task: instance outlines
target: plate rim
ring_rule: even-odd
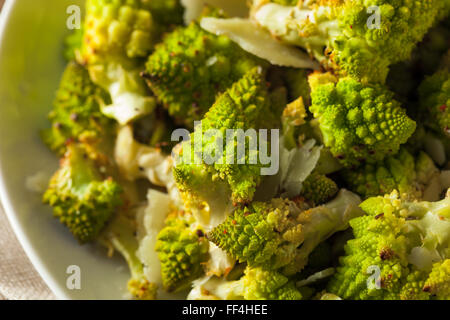
[[[44,265],[40,256],[36,251],[29,238],[23,230],[13,207],[5,182],[2,163],[2,159],[0,156],[0,202],[7,218],[17,239],[22,247],[29,260],[40,276],[58,300],[69,300],[71,299],[52,274]],[[16,3],[14,0],[6,0],[0,15],[0,52],[3,52],[3,43],[7,27]]]

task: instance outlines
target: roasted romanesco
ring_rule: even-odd
[[[297,289],[294,282],[287,277],[276,271],[263,269],[265,268],[256,268],[246,267],[244,274],[239,280],[230,281],[214,278],[204,280],[200,278],[199,282],[188,295],[188,299],[195,300],[243,300],[302,300],[302,293]]]
[[[94,83],[106,90],[111,96],[112,103],[102,107],[102,112],[106,115],[117,120],[121,124],[126,124],[132,120],[143,116],[152,112],[155,106],[155,100],[147,89],[140,73],[143,69],[143,59],[149,55],[152,50],[158,35],[159,28],[146,4],[147,0],[135,0],[131,1],[121,0],[87,0],[82,47],[76,54],[79,63],[86,66]]]
[[[336,1],[332,0],[318,1],[314,0],[298,1],[266,1],[254,0],[252,9],[254,20],[284,42],[304,48],[308,51],[327,68],[331,68],[342,76],[349,76],[363,82],[384,82],[389,70],[389,66],[399,61],[407,60],[410,56],[412,50],[433,24],[449,12],[450,6],[446,1],[436,1],[428,0],[416,1],[402,0],[398,1],[384,0],[367,1],[363,0],[348,0]]]
[[[45,143],[54,151],[60,155],[64,154],[66,150],[66,144],[70,142],[83,142],[92,144],[99,143],[105,143],[107,139],[112,133],[114,126],[113,121],[103,115],[100,110],[101,105],[108,104],[110,100],[109,96],[104,90],[92,83],[88,73],[83,67],[74,62],[70,62],[67,66],[62,78],[54,103],[54,107],[49,116],[52,125],[51,128],[44,130],[41,135]]]
[[[26,188],[43,192],[43,202],[51,206],[55,217],[74,235],[73,242],[103,244],[110,258],[116,251],[128,265],[129,274],[126,295],[111,286],[115,281],[95,284],[117,299],[125,297],[141,300],[165,299],[324,300],[363,299],[450,300],[450,60],[449,25],[450,0],[85,0],[80,28],[67,35],[61,48],[66,64],[49,117],[51,126],[41,131],[42,141],[62,160],[47,185],[41,182],[44,172],[26,178]],[[36,95],[27,85],[20,92]]]
[[[68,227],[72,234],[82,243],[88,242],[96,239],[107,222],[119,208],[122,203],[121,194],[121,187],[111,178],[105,177],[99,164],[94,160],[90,158],[88,153],[82,145],[73,144],[69,144],[66,153],[61,161],[60,167],[51,179],[48,188],[43,197],[43,201],[53,207],[54,216],[58,218],[62,224]]]
[[[186,197],[202,197],[202,194],[214,192],[223,186],[231,192],[231,200],[235,203],[250,202],[256,190],[262,179],[261,170],[265,165],[258,160],[258,154],[256,150],[251,150],[251,155],[249,145],[270,143],[255,136],[245,137],[243,144],[245,151],[239,158],[240,153],[236,151],[238,143],[236,137],[231,143],[227,142],[222,154],[216,146],[222,147],[227,137],[227,130],[233,130],[264,129],[277,128],[282,109],[277,107],[272,101],[264,78],[265,74],[261,67],[256,67],[247,73],[229,89],[220,96],[191,135],[191,140],[183,143],[177,157],[177,163],[174,169],[174,176],[180,190]],[[209,164],[206,157],[209,153],[213,157],[221,159]],[[204,153],[199,155],[198,150]],[[252,158],[257,161],[252,162]]]
[[[302,196],[314,205],[319,205],[325,203],[333,198],[337,193],[339,189],[336,183],[331,179],[323,175],[313,172],[302,184],[301,196]]]
[[[193,127],[193,121],[201,119],[215,101],[217,95],[223,92],[253,68],[264,63],[243,50],[226,36],[216,36],[202,29],[197,22],[192,22],[189,26],[176,29],[173,33],[167,35],[162,43],[156,46],[155,51],[149,58],[146,65],[146,71],[144,75],[150,87],[158,99],[168,110],[171,115],[189,127]]]
[[[428,119],[427,124],[430,128],[447,139],[450,139],[450,65],[446,70],[442,70],[429,77],[424,80],[419,89],[421,101],[421,110]]]
[[[227,219],[208,234],[208,239],[240,261],[245,262],[250,266],[262,266],[267,269],[274,270],[281,269],[284,274],[291,275],[301,271],[307,263],[309,254],[313,251],[315,247],[334,233],[348,228],[348,220],[361,214],[357,207],[359,203],[359,198],[347,191],[341,191],[337,198],[325,205],[302,211],[295,202],[281,199],[274,199],[268,203],[253,202],[250,206],[237,209]]]
[[[319,122],[323,138],[324,145],[328,147],[336,158],[345,166],[357,166],[363,163],[372,163],[382,160],[387,156],[397,153],[401,144],[404,144],[416,129],[416,123],[406,115],[405,110],[401,108],[400,103],[393,99],[393,94],[381,85],[365,85],[358,81],[350,78],[344,78],[338,79],[328,73],[324,74],[316,73],[309,77],[311,88],[312,103],[310,110]]]
[[[162,279],[164,287],[170,292],[183,290],[189,287],[192,281],[200,277],[203,273],[202,263],[204,264],[208,259],[208,242],[201,228],[196,228],[196,223],[194,217],[187,213],[180,213],[169,217],[166,222],[166,226],[161,231],[158,236],[155,248],[158,254],[161,263]]]
[[[426,153],[421,152],[415,157],[406,150],[403,147],[397,155],[388,157],[381,162],[374,164],[367,164],[356,169],[345,169],[342,174],[350,189],[366,198],[369,197],[389,194],[395,190],[399,191],[402,198],[412,199],[416,199],[420,200],[427,185],[439,172],[432,160]]]
[[[449,273],[445,266],[449,263],[441,262],[449,258],[450,224],[450,197],[434,203],[426,202],[410,202],[400,199],[396,190],[389,195],[371,198],[362,203],[361,208],[368,214],[350,221],[355,238],[349,241],[345,247],[346,255],[340,259],[341,266],[337,269],[337,273],[328,285],[329,292],[334,293],[345,299],[431,299],[433,294],[439,299],[445,299],[449,293],[448,279],[444,276]],[[368,279],[374,273],[375,277]],[[371,279],[375,280],[369,284]]]

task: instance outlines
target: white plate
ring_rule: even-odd
[[[50,109],[54,94],[64,67],[62,56],[62,38],[69,32],[66,27],[67,7],[73,4],[81,4],[82,0],[7,0],[1,16],[0,25],[0,199],[15,232],[25,251],[40,274],[53,292],[61,299],[123,299],[129,272],[120,259],[106,259],[104,251],[93,246],[79,246],[66,229],[52,217],[50,209],[42,204],[39,196],[25,188],[26,178],[40,171],[51,173],[56,168],[57,162],[55,158],[40,141],[39,130],[48,126],[46,115]],[[66,285],[68,275],[66,271],[69,265],[78,265],[81,269],[81,290],[69,290]]]

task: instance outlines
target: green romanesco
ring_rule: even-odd
[[[277,271],[265,269],[261,267],[246,267],[244,274],[240,279],[232,281],[228,281],[224,279],[213,277],[200,280],[198,284],[194,283],[194,287],[188,296],[188,300],[302,300],[302,293],[295,287],[295,282]]]
[[[103,141],[113,132],[114,125],[113,121],[103,115],[100,111],[100,106],[110,101],[109,95],[104,90],[92,83],[86,70],[81,66],[75,62],[70,62],[67,66],[61,80],[59,88],[56,94],[53,110],[50,112],[49,117],[52,127],[42,132],[43,141],[54,151],[62,156],[66,151],[66,145],[69,141],[92,143]]]
[[[209,243],[205,236],[201,228],[198,228],[194,218],[189,213],[181,213],[170,215],[166,221],[166,226],[162,229],[158,235],[155,247],[161,264],[162,281],[165,289],[170,292],[175,292],[183,290],[189,287],[192,281],[200,277],[203,273],[203,265],[208,260],[208,256]]]
[[[399,193],[395,191],[389,195],[371,198],[362,203],[361,207],[368,215],[351,220],[350,224],[353,230],[355,239],[349,240],[345,247],[346,255],[340,258],[340,266],[328,286],[328,291],[338,295],[345,299],[430,299],[434,293],[438,299],[448,296],[448,280],[446,267],[441,268],[435,264],[449,258],[450,232],[450,197],[437,202],[410,202],[399,199]]]
[[[193,121],[201,119],[214,102],[218,94],[223,92],[250,70],[263,63],[243,50],[226,36],[216,36],[204,30],[195,21],[186,27],[180,27],[165,37],[163,42],[157,45],[154,52],[148,59],[144,75],[149,86],[158,99],[168,110],[170,115],[189,127],[193,127]]]
[[[257,67],[245,74],[243,78],[237,82],[233,86],[220,96],[191,135],[191,140],[182,143],[178,152],[174,169],[174,177],[181,192],[189,197],[202,197],[202,193],[215,193],[225,197],[224,193],[218,193],[214,191],[221,188],[230,193],[232,202],[237,203],[250,202],[256,190],[262,179],[261,169],[268,166],[259,162],[257,150],[249,150],[252,145],[266,145],[267,141],[251,134],[244,137],[238,134],[238,130],[246,131],[251,129],[255,132],[259,129],[277,128],[281,115],[282,108],[271,102],[271,98],[265,80],[265,74],[261,68]],[[232,141],[227,133],[228,130],[233,130]],[[244,147],[246,152],[240,152]],[[200,155],[198,151],[203,151]]]
[[[450,300],[450,258],[445,260],[434,264],[431,272],[423,288],[424,291],[429,293],[434,296],[438,296],[438,299],[445,300]]]
[[[238,208],[221,224],[208,233],[208,239],[226,251],[240,262],[245,262],[250,266],[262,266],[267,269],[274,270],[281,270],[283,274],[291,275],[301,271],[308,261],[309,254],[322,242],[336,232],[347,228],[349,219],[363,214],[357,207],[359,203],[359,197],[347,191],[341,191],[340,195],[333,201],[322,206],[303,211],[292,201],[280,199],[274,199],[268,203],[255,202],[246,207]]]
[[[144,80],[140,77],[140,73],[144,68],[144,60],[150,53],[158,36],[158,25],[154,20],[151,12],[147,7],[147,0],[87,0],[86,7],[86,15],[84,26],[83,42],[80,51],[76,56],[79,63],[86,66],[93,81],[110,93],[112,104],[102,106],[102,112],[106,115],[117,120],[121,125],[129,122],[152,112],[156,104],[155,97],[151,97]]]
[[[48,188],[43,197],[43,202],[53,207],[54,216],[62,222],[81,243],[89,242],[95,240],[107,222],[122,204],[121,191],[121,187],[114,181],[110,178],[104,177],[100,165],[94,160],[90,159],[86,150],[83,146],[75,144],[69,144],[65,155],[61,162],[60,167],[51,179]]]
[[[406,115],[405,110],[401,108],[400,103],[393,99],[393,94],[381,85],[364,85],[356,80],[349,78],[338,79],[328,73],[314,73],[309,79],[312,90],[312,104],[310,110],[319,122],[324,144],[329,148],[334,156],[345,166],[357,166],[363,163],[374,163],[398,152],[401,144],[406,143],[408,139],[414,132],[417,124]]]
[[[427,120],[427,126],[447,139],[450,139],[450,66],[449,68],[439,71],[430,77],[426,78],[422,83],[419,89],[421,110]]]
[[[339,1],[331,0],[315,1],[276,1],[277,3],[255,0],[252,11],[252,16],[260,25],[268,30],[278,39],[286,43],[305,48],[328,68],[334,69],[342,76],[350,76],[364,82],[384,82],[388,73],[390,65],[409,58],[412,51],[431,26],[449,12],[450,6],[444,1],[425,0],[421,1],[398,0],[345,0]]]
[[[416,158],[405,149],[403,147],[397,155],[388,157],[381,162],[374,164],[367,164],[359,168],[353,169],[347,169],[343,171],[342,176],[350,188],[352,190],[365,198],[388,194],[394,190],[398,190],[402,198],[409,199],[416,199],[420,200],[422,198],[424,189],[434,176],[439,173],[431,158],[425,153],[421,151]]]
[[[300,195],[306,199],[306,201],[311,203],[314,205],[319,205],[325,203],[334,197],[338,193],[339,189],[336,183],[331,179],[323,175],[313,172],[303,183],[301,193]]]
[[[152,14],[145,4],[146,0],[87,0],[86,7],[86,19],[84,27],[85,31],[83,41],[82,54],[87,63],[94,63],[104,58],[105,52],[112,56],[116,55],[120,58],[124,59],[131,58],[145,58],[151,51],[153,47],[155,27]]]
[[[244,299],[249,300],[302,300],[302,295],[296,287],[293,281],[291,281],[285,276],[278,272],[265,270],[262,268],[248,268],[245,270],[245,274],[241,279],[244,290]]]
[[[116,250],[120,253],[127,262],[131,275],[127,287],[129,292],[135,300],[155,300],[157,296],[157,292],[158,286],[147,279],[144,272],[144,266],[137,256],[137,252],[139,245],[138,241],[135,235],[137,231],[136,222],[133,217],[129,217],[123,210],[115,216],[102,233],[99,239],[101,243],[110,248],[112,253]]]

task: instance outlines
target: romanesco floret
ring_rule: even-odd
[[[74,144],[70,144],[58,170],[50,180],[48,188],[43,197],[43,202],[53,207],[54,216],[58,218],[62,224],[68,227],[72,234],[82,243],[95,240],[107,222],[122,203],[121,194],[121,187],[110,178],[104,177],[99,166],[95,161],[90,159],[84,147]]]
[[[448,69],[439,71],[432,76],[425,79],[419,89],[422,112],[427,117],[427,126],[448,139],[450,139],[450,66]]]
[[[159,233],[155,247],[161,264],[161,271],[163,284],[165,289],[170,292],[175,292],[183,290],[189,287],[192,281],[199,277],[203,274],[203,265],[208,259],[209,242],[204,235],[204,231],[200,228],[196,228],[196,224],[195,220],[190,214],[182,212],[169,216],[166,222],[166,226]]]
[[[100,106],[110,101],[109,95],[102,89],[94,84],[90,79],[88,72],[81,66],[75,62],[70,62],[67,66],[61,80],[54,104],[53,110],[50,112],[49,117],[52,127],[42,132],[43,141],[54,151],[62,156],[66,151],[66,144],[71,141],[93,143],[98,142],[110,134],[114,126],[113,121],[103,115],[100,111]]]
[[[202,191],[211,192],[225,186],[231,193],[231,200],[235,203],[250,202],[256,190],[262,179],[261,168],[266,167],[258,159],[258,151],[254,150],[249,151],[251,145],[255,142],[260,145],[267,142],[257,137],[246,136],[245,141],[239,142],[239,136],[232,141],[224,142],[228,140],[226,131],[241,129],[245,132],[249,129],[257,130],[261,128],[268,129],[277,127],[281,114],[281,110],[274,110],[265,80],[265,74],[259,66],[245,74],[243,78],[237,82],[223,94],[219,96],[217,100],[191,135],[191,140],[183,143],[177,155],[174,170],[174,177],[181,192],[190,197],[201,197]],[[236,152],[238,143],[245,147],[245,155],[239,156],[240,152]],[[218,156],[218,160],[211,164],[207,163],[208,154],[213,158]],[[198,154],[198,150],[203,151],[203,158]],[[255,165],[251,162],[256,152]],[[208,131],[214,133],[208,137]],[[220,147],[224,149],[220,153]],[[215,148],[219,145],[219,149]]]
[[[134,217],[127,216],[123,210],[116,215],[101,234],[100,241],[105,245],[111,249],[112,253],[116,250],[120,253],[127,262],[131,275],[127,287],[129,292],[135,300],[155,300],[157,296],[157,292],[158,286],[154,283],[150,282],[145,275],[143,264],[137,256],[137,252],[139,245],[136,235],[136,221],[134,221]]]
[[[449,258],[450,230],[450,197],[437,202],[410,202],[399,199],[398,192],[395,191],[389,195],[371,198],[362,203],[361,208],[368,214],[350,221],[355,238],[347,242],[345,249],[346,255],[340,258],[340,266],[328,286],[329,291],[340,296],[345,299],[430,299],[433,292],[439,299],[446,295],[445,284],[441,287],[441,274],[445,274],[445,269],[437,270],[432,274],[433,263],[439,262]],[[431,283],[437,283],[436,288],[441,288],[445,292],[434,291]]]
[[[229,88],[247,72],[263,62],[258,60],[243,50],[226,36],[216,36],[204,30],[195,21],[186,27],[181,27],[165,37],[163,42],[157,45],[154,52],[149,58],[146,65],[146,71],[144,75],[148,84],[156,96],[169,111],[169,114],[185,124],[189,127],[193,127],[193,120],[200,120],[214,102],[217,95]]]
[[[304,239],[302,232],[302,225],[294,218],[288,219],[291,214],[290,205],[290,201],[279,199],[268,203],[253,202],[250,206],[236,209],[225,221],[208,234],[208,239],[237,259],[241,262],[246,262],[251,266],[265,266],[269,269],[278,269],[285,266],[293,261],[296,248],[300,246]]]
[[[338,193],[339,189],[336,183],[331,179],[325,176],[315,172],[313,172],[302,184],[301,196],[305,198],[307,202],[309,202],[313,205],[319,205],[325,203],[334,197]]]
[[[423,191],[434,175],[438,174],[438,170],[434,164],[432,159],[425,153],[421,152],[415,157],[406,150],[403,147],[397,155],[388,157],[381,162],[374,164],[367,164],[361,167],[352,170],[347,169],[342,172],[342,176],[350,188],[352,190],[365,198],[388,194],[395,190],[399,191],[402,198],[411,199],[421,199],[423,195]]]
[[[304,211],[298,208],[294,202],[281,199],[274,199],[268,203],[255,202],[246,207],[236,209],[224,222],[208,233],[208,239],[227,252],[241,262],[245,262],[250,266],[263,266],[267,269],[272,270],[282,269],[282,273],[290,275],[300,271],[307,264],[309,254],[314,250],[316,246],[336,232],[347,228],[349,219],[360,215],[361,211],[356,207],[359,203],[359,197],[347,191],[341,191],[340,195],[334,200],[328,204]]]
[[[398,152],[401,144],[405,143],[414,132],[417,124],[406,115],[405,110],[401,108],[400,103],[393,99],[393,94],[381,85],[364,85],[356,80],[349,78],[337,79],[329,73],[324,74],[316,73],[309,77],[312,93],[312,105],[310,109],[315,118],[319,121],[324,143],[344,166],[357,166],[363,163],[374,163]]]
[[[427,292],[441,300],[450,300],[450,258],[445,260],[434,264],[431,272],[423,288],[424,291]]]
[[[89,63],[102,59],[101,55],[108,53],[111,55],[117,55],[123,58],[143,58],[147,56],[152,49],[154,38],[154,28],[153,15],[145,5],[145,0],[135,0],[131,1],[123,0],[87,0],[86,6],[87,10],[85,26],[85,33],[82,51],[83,57]]]
[[[285,276],[278,272],[274,271],[269,271],[262,268],[248,268],[245,270],[245,274],[241,279],[244,290],[244,299],[249,300],[302,300],[302,295],[295,285],[295,283]]]
[[[287,43],[305,48],[327,67],[331,67],[342,76],[351,76],[365,82],[384,82],[388,73],[389,65],[409,58],[412,50],[423,37],[429,28],[449,10],[445,1],[374,0],[370,1],[360,0],[326,1],[299,1],[293,5],[289,5],[292,1],[284,1],[276,3],[268,3],[264,1],[254,0],[253,17],[261,26],[267,29],[278,39]]]
[[[143,58],[147,57],[153,49],[158,27],[154,21],[151,11],[147,9],[145,0],[87,0],[86,7],[86,17],[84,25],[84,33],[82,46],[77,58],[82,65],[86,65],[92,79],[95,83],[105,89],[111,95],[112,103],[101,108],[103,113],[123,124],[142,116],[151,113],[156,104],[155,99],[150,96],[144,80],[140,77],[140,73],[144,68]]]
[[[229,281],[223,278],[203,278],[194,282],[194,287],[188,295],[188,299],[193,300],[272,300],[302,300],[302,293],[296,287],[295,282],[282,274],[274,270],[268,270],[261,267],[246,267],[244,274],[239,280]]]

